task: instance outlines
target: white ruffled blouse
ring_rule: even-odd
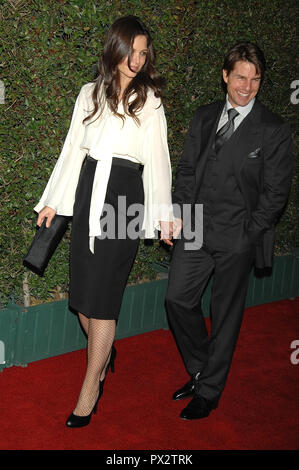
[[[34,209],[37,213],[45,206],[51,207],[60,215],[72,216],[76,189],[82,164],[86,154],[97,160],[91,198],[89,220],[90,250],[94,252],[94,238],[101,235],[100,218],[103,209],[113,156],[125,158],[144,165],[143,174],[144,200],[144,218],[142,227],[145,238],[156,238],[155,230],[160,230],[159,221],[172,221],[173,217],[171,201],[171,169],[167,139],[167,126],[163,106],[160,99],[155,97],[153,91],[149,89],[146,102],[142,110],[137,114],[140,126],[132,118],[126,115],[124,121],[112,113],[106,103],[100,117],[96,119],[97,115],[83,124],[83,120],[93,111],[92,94],[94,83],[87,83],[81,89],[76,101],[69,130],[59,157],[41,198]],[[122,103],[118,109],[119,114],[124,114]]]

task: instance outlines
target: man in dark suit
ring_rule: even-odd
[[[199,247],[187,245],[184,227],[190,222],[198,231],[195,210],[189,222],[183,218],[183,227],[180,237],[175,241],[169,276],[169,282],[166,299],[169,322],[190,378],[185,385],[174,393],[173,400],[193,397],[180,416],[184,419],[197,419],[205,417],[217,406],[225,385],[242,320],[250,272],[253,264],[259,268],[271,266],[274,242],[274,227],[286,203],[291,182],[292,164],[291,140],[289,126],[256,99],[265,71],[265,60],[262,52],[257,46],[250,43],[241,43],[233,47],[226,56],[223,67],[223,79],[227,89],[226,100],[199,107],[192,120],[178,168],[173,203],[180,208],[189,204],[193,209],[199,204],[203,204],[203,243]],[[208,334],[200,306],[202,294],[213,273],[213,285],[211,295],[211,330]]]

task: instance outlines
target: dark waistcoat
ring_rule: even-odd
[[[244,227],[245,219],[247,214],[244,199],[241,193],[236,180],[233,169],[232,155],[226,149],[225,143],[216,156],[216,154],[213,148],[208,156],[201,185],[198,192],[197,199],[197,203],[203,204],[203,242],[213,248],[218,249],[229,250],[243,247],[246,242],[244,239]]]

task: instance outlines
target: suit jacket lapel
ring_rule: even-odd
[[[200,155],[197,163],[196,172],[196,186],[201,185],[201,179],[203,175],[206,162],[208,156],[213,147],[216,132],[218,124],[225,101],[215,103],[215,107],[208,117],[204,120],[202,124],[201,135],[199,136],[200,142]]]
[[[244,193],[240,176],[243,166],[250,151],[254,150],[252,147],[253,142],[257,144],[262,141],[261,108],[260,104],[257,99],[251,111],[242,122],[229,140],[224,145],[220,151],[230,152],[233,158],[233,162],[234,172],[245,199],[247,195]],[[198,138],[200,142],[200,153],[196,168],[196,179],[195,192],[200,187],[208,155],[213,151],[213,146],[216,132],[219,121],[225,102],[216,102],[214,107],[210,112],[209,116],[204,118],[201,129],[201,133]]]
[[[229,140],[224,145],[220,152],[228,152],[232,157],[232,162],[235,176],[240,190],[244,198],[247,209],[250,211],[250,204],[248,188],[242,177],[242,170],[248,158],[249,153],[253,151],[258,147],[262,147],[262,138],[263,128],[261,120],[261,105],[256,101],[251,112],[245,118]]]
[[[239,181],[240,173],[248,155],[252,151],[256,149],[252,148],[253,142],[256,148],[261,140],[262,133],[261,118],[261,107],[258,101],[256,100],[251,111],[242,122],[233,135],[226,144],[227,144],[225,151],[231,152],[233,156],[233,163],[235,175]]]

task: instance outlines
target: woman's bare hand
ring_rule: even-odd
[[[158,222],[160,223],[161,232],[160,239],[170,246],[174,245],[173,244],[171,240],[172,239],[173,231],[173,222],[169,222],[162,221]]]
[[[173,224],[173,239],[177,239],[178,238],[183,226],[183,223],[182,219],[179,219],[175,218]]]
[[[42,224],[45,218],[47,219],[46,223],[46,227],[49,228],[54,217],[56,213],[57,212],[53,209],[47,206],[45,206],[39,213],[38,215],[37,224],[40,227]]]

